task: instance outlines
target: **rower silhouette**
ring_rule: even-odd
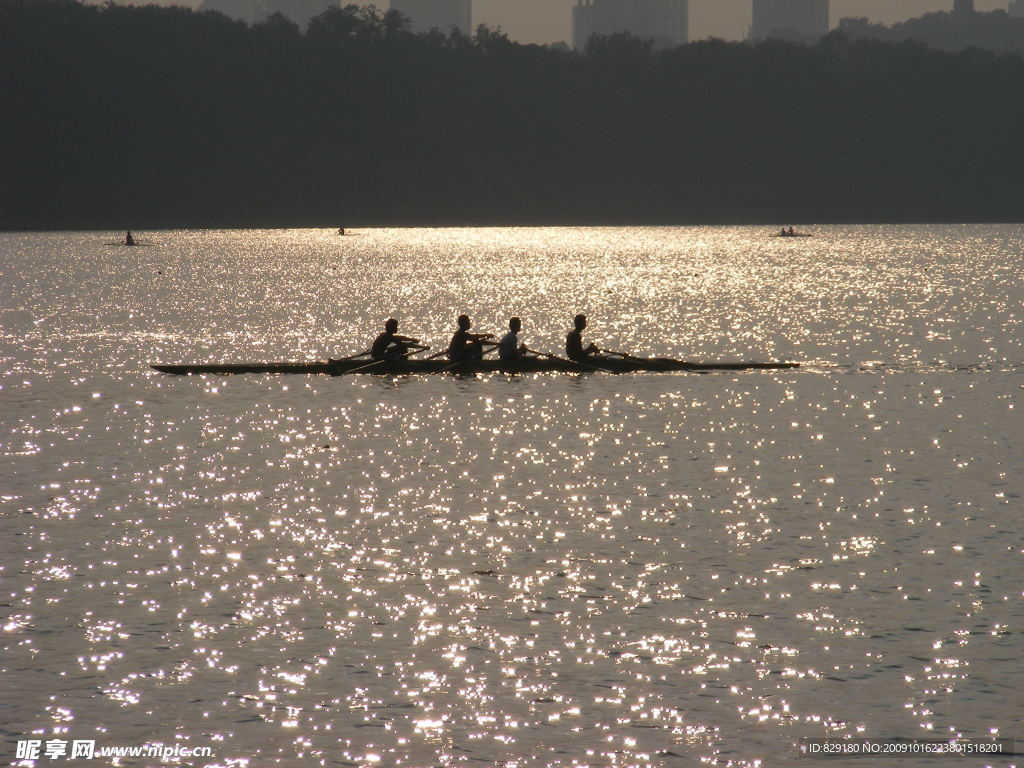
[[[593,342],[584,348],[582,341],[582,331],[587,327],[587,317],[583,314],[577,314],[574,319],[574,329],[567,334],[566,341],[566,354],[568,358],[572,360],[585,362],[592,359],[600,357],[600,350]]]
[[[124,241],[124,245],[129,246],[135,246],[135,241],[130,230],[128,230],[125,237]]]
[[[413,345],[419,345],[419,339],[403,336],[397,334],[398,322],[395,318],[386,320],[384,331],[375,339],[371,348],[371,357],[376,360],[397,356],[401,356],[410,352]]]
[[[521,321],[519,317],[512,317],[509,321],[509,332],[504,335],[500,340],[498,344],[498,353],[499,359],[506,361],[510,361],[519,359],[525,356],[528,350],[525,344],[519,345],[518,334],[521,329]]]
[[[465,360],[482,359],[484,352],[484,343],[494,343],[485,341],[493,337],[493,334],[479,334],[469,333],[471,322],[469,316],[464,314],[457,317],[457,329],[453,335],[447,351],[449,361],[456,362]]]

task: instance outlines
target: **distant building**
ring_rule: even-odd
[[[1008,14],[1012,17],[1017,17],[1024,18],[1024,0],[1010,0],[1008,11]]]
[[[969,14],[974,12],[974,0],[954,0],[953,11],[956,14]]]
[[[582,50],[592,35],[608,35],[623,32],[654,41],[659,47],[670,47],[685,44],[688,40],[688,0],[578,0],[572,15],[573,49]]]
[[[750,38],[754,40],[764,40],[769,38],[794,39],[801,40],[823,36],[829,32],[829,0],[753,0],[753,21]]]
[[[390,8],[401,13],[411,20],[413,32],[425,32],[435,29],[447,34],[454,28],[468,35],[471,31],[471,0],[390,0]]]

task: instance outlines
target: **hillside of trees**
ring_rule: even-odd
[[[934,12],[888,26],[869,22],[867,18],[847,18],[840,21],[839,30],[851,38],[868,38],[892,42],[913,40],[941,50],[954,51],[974,47],[1000,53],[1024,54],[1024,18],[1009,16],[1004,9],[985,13],[976,12],[962,13]]]
[[[8,76],[0,79],[5,116],[0,123],[5,159],[0,190],[0,228],[149,228],[185,226],[362,226],[392,224],[470,224],[917,221],[1024,221],[1024,141],[1024,59],[972,50],[948,54],[919,44],[856,40],[834,33],[813,47],[771,41],[755,46],[710,41],[659,52],[628,35],[594,39],[585,54],[516,43],[485,27],[472,37],[411,33],[401,15],[352,6],[318,15],[305,32],[279,15],[251,27],[214,13],[160,7],[86,6],[70,0],[0,0],[0,60]]]

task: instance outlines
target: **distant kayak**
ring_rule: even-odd
[[[791,233],[786,233],[776,232],[771,235],[771,237],[780,238],[802,238],[813,237],[814,235],[810,233],[797,232]]]

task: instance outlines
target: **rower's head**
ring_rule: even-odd
[[[471,327],[471,323],[470,319],[468,315],[463,314],[457,317],[457,324],[460,329],[466,330]]]
[[[392,318],[387,320],[384,327],[386,332],[391,333],[395,333],[398,328],[398,323],[397,319]]]
[[[586,327],[587,323],[587,317],[583,314],[577,314],[574,319],[574,327],[578,330],[582,331]]]
[[[509,321],[509,327],[512,332],[518,333],[522,326],[521,321],[519,317],[512,317]]]

